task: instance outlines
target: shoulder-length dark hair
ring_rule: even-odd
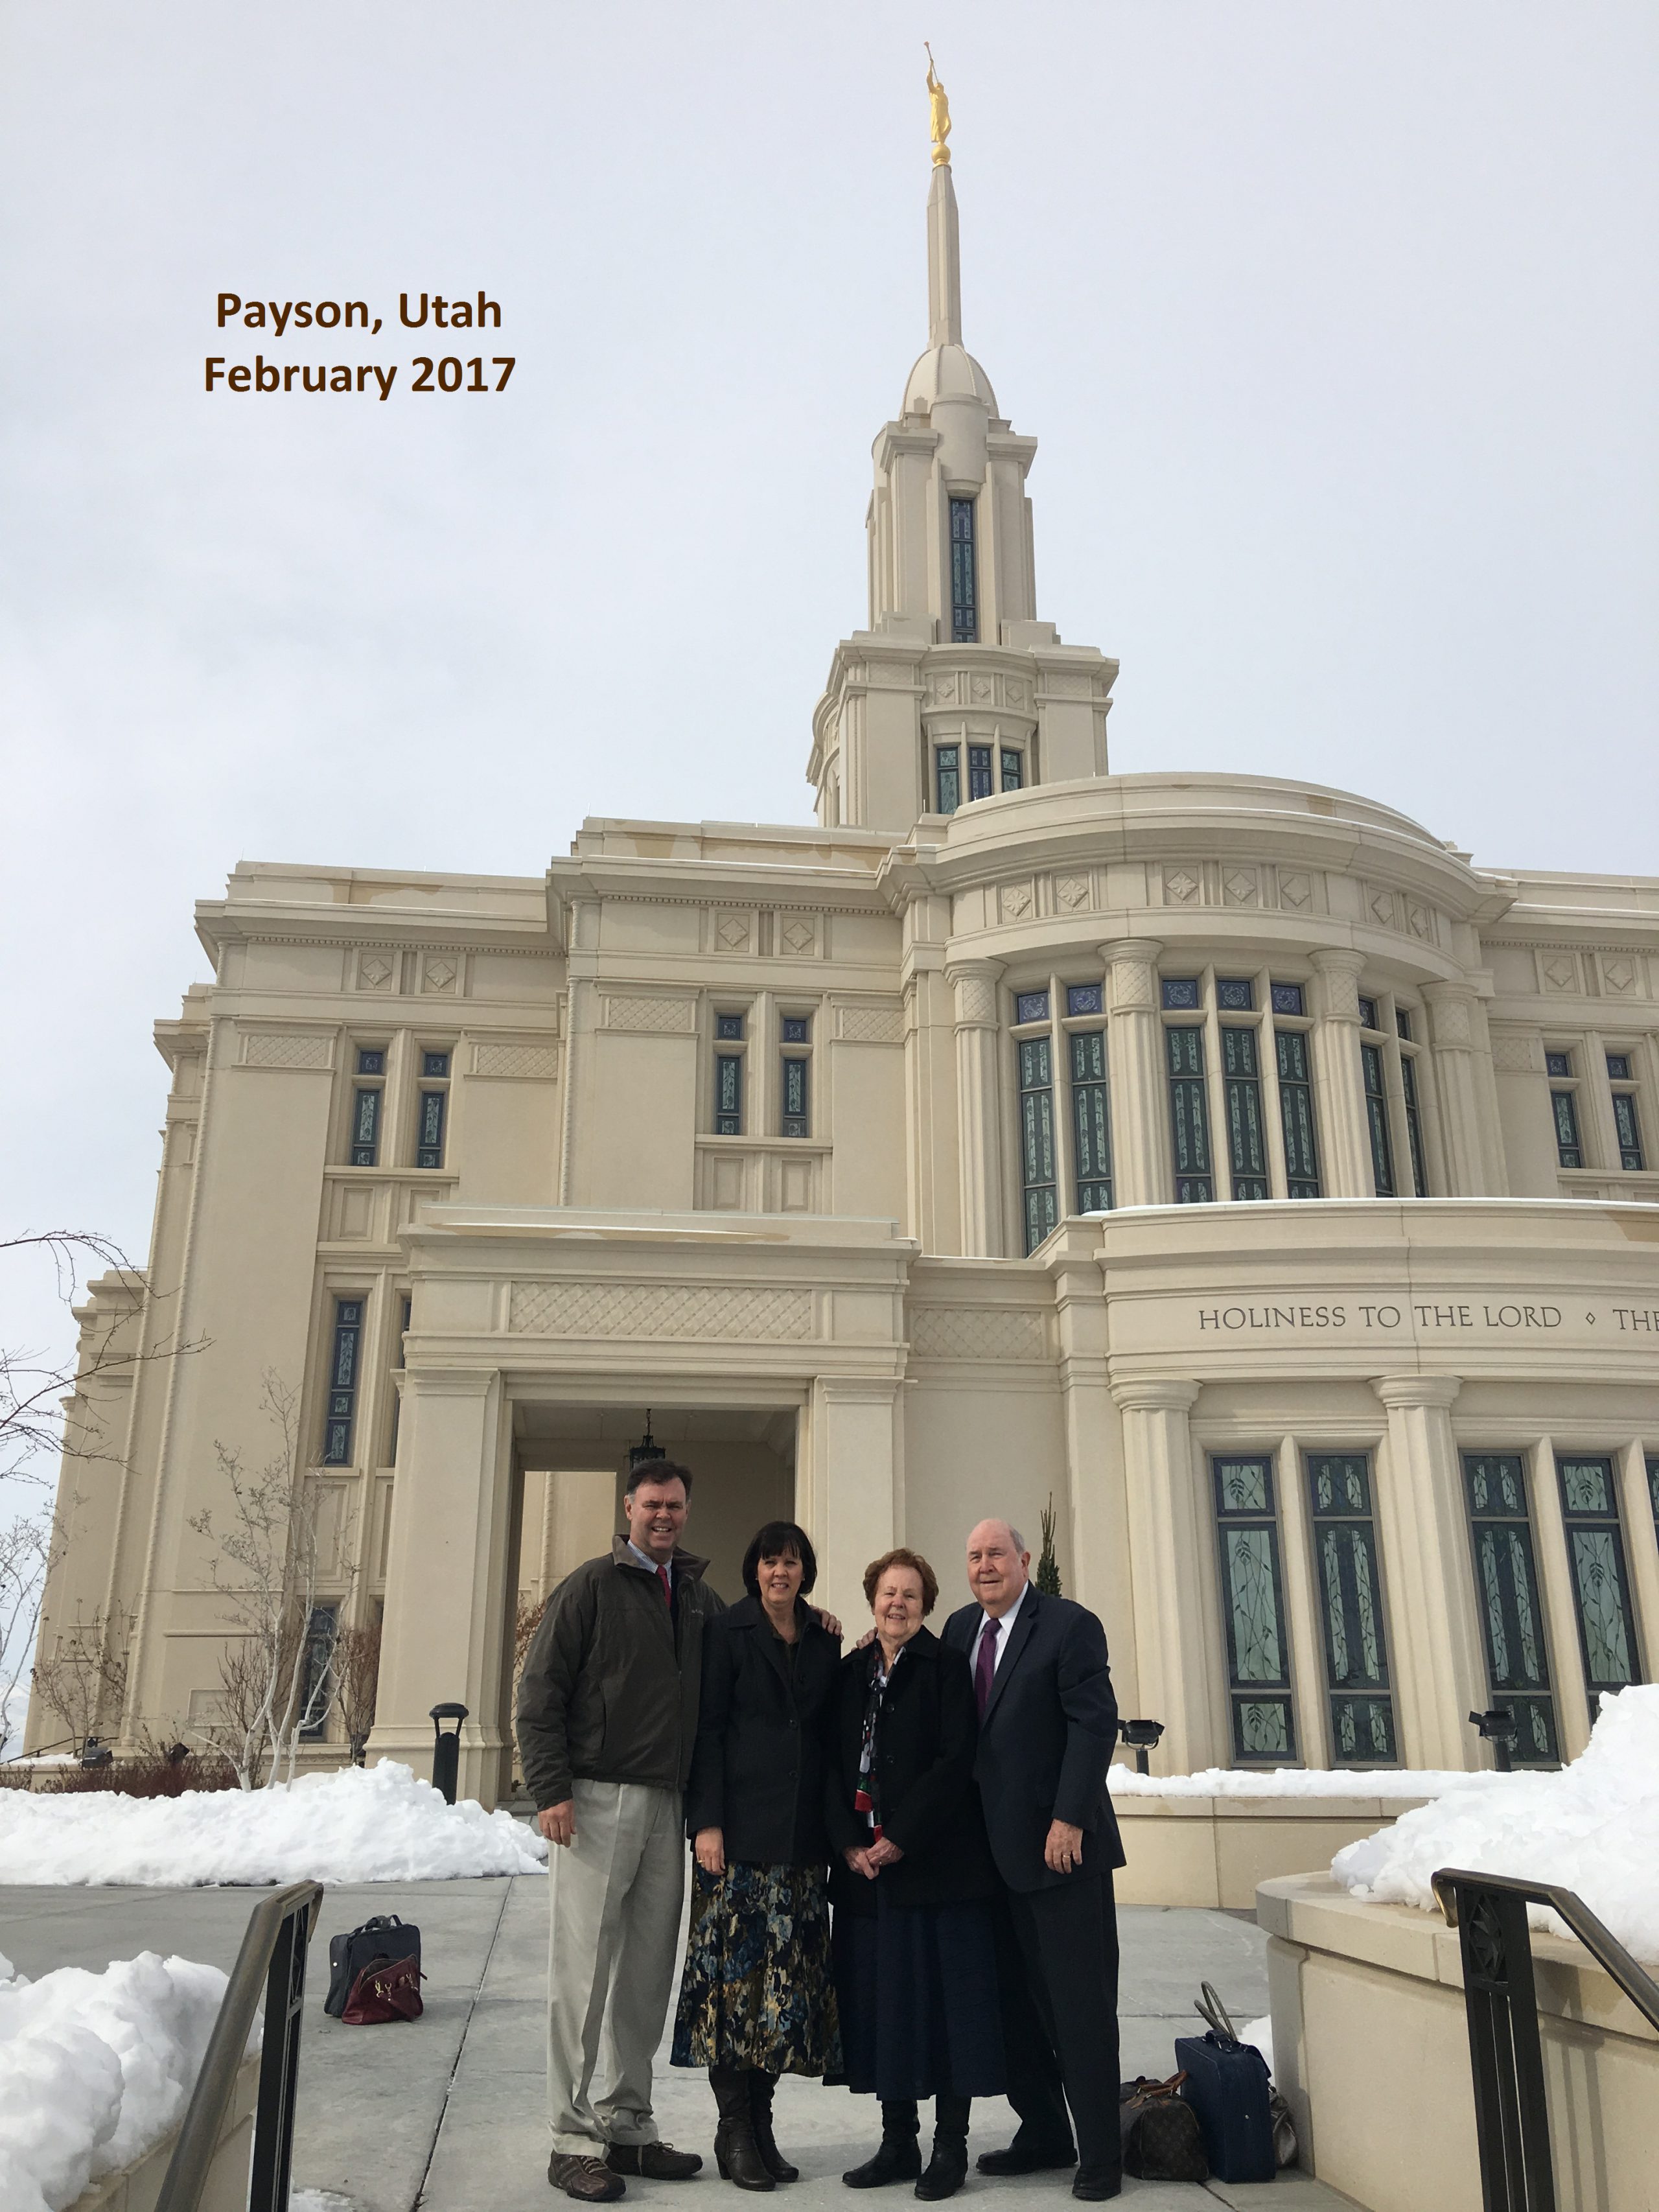
[[[782,1557],[798,1559],[802,1565],[801,1596],[811,1592],[816,1582],[817,1563],[814,1548],[805,1531],[794,1522],[780,1520],[765,1523],[750,1540],[744,1557],[741,1571],[743,1583],[750,1595],[759,1599],[758,1567],[762,1560]]]

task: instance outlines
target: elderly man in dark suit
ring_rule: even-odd
[[[1116,2196],[1121,2189],[1118,2102],[1117,1942],[1112,1871],[1125,1862],[1106,1782],[1118,1724],[1103,1630],[1098,1618],[1078,1603],[1040,1593],[1029,1579],[1030,1552],[1007,1522],[981,1522],[968,1537],[967,1575],[975,1601],[951,1615],[943,1641],[969,1656],[981,1720],[975,1773],[1003,1893],[1000,1974],[1010,2099],[1021,2121],[1011,2146],[978,2159],[986,2173],[1018,2174],[1076,2164],[1073,2196],[1090,2202]]]

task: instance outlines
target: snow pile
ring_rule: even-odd
[[[1251,2021],[1238,2028],[1238,2039],[1242,2044],[1253,2046],[1259,2050],[1267,2063],[1270,2076],[1273,2072],[1273,2022],[1270,2014]]]
[[[1560,1771],[1491,1778],[1491,1787],[1455,1790],[1337,1854],[1331,1865],[1335,1879],[1359,1897],[1434,1910],[1430,1876],[1448,1866],[1551,1883],[1573,1889],[1638,1960],[1659,1962],[1659,1687],[1644,1686],[1603,1697],[1589,1743],[1582,1756]],[[1554,1915],[1536,1906],[1528,1909],[1534,1926],[1568,1934]]]
[[[487,1814],[475,1800],[449,1807],[437,1790],[405,1765],[386,1760],[372,1768],[347,1767],[264,1790],[191,1792],[173,1799],[134,1799],[103,1792],[60,1796],[0,1791],[0,1884],[130,1884],[174,1887],[213,1884],[268,1884],[311,1878],[330,1884],[530,1874],[544,1870],[549,1846],[536,1832],[501,1810]]]
[[[1271,1771],[1212,1768],[1184,1775],[1144,1777],[1121,1763],[1109,1769],[1109,1786],[1113,1795],[1182,1797],[1212,1796],[1402,1799],[1436,1798],[1449,1790],[1472,1785],[1477,1788],[1504,1779],[1492,1774],[1443,1770],[1372,1769],[1360,1770],[1278,1769]]]
[[[10,1962],[0,1956],[0,2212],[60,2212],[97,2179],[129,2165],[165,2137],[182,2120],[227,1985],[228,1975],[210,1966],[147,1952],[96,1973],[76,1968],[59,1968],[33,1982],[12,1975]]]

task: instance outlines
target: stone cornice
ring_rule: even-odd
[[[1449,1408],[1462,1390],[1462,1378],[1455,1375],[1414,1373],[1371,1378],[1371,1388],[1386,1408],[1434,1407]]]

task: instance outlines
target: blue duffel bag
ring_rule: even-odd
[[[1202,2038],[1177,2038],[1175,2045],[1176,2064],[1187,2075],[1179,2094],[1196,2112],[1212,2177],[1226,2182],[1249,2183],[1274,2180],[1277,2172],[1269,2069],[1260,2050],[1237,2040],[1226,2014],[1209,1984],[1203,1984],[1204,2002],[1194,2008],[1215,2023]]]

